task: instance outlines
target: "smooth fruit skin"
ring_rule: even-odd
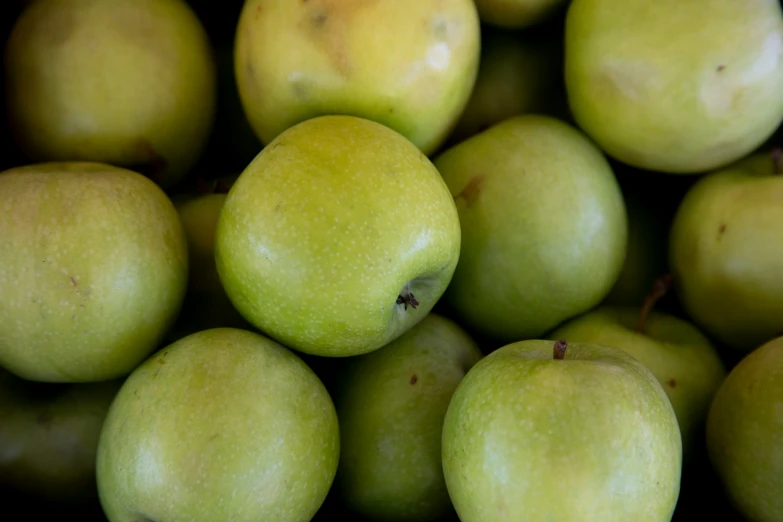
[[[552,339],[568,339],[572,341],[597,344],[621,349],[630,354],[651,371],[665,391],[675,411],[682,436],[684,456],[688,458],[696,445],[702,442],[704,422],[713,398],[726,375],[726,370],[715,349],[707,338],[693,325],[672,315],[653,311],[646,317],[643,334],[634,331],[640,314],[640,307],[624,307],[602,306],[561,326],[548,335]]]
[[[23,12],[10,35],[5,53],[7,105],[13,134],[25,154],[34,161],[82,160],[104,162],[142,172],[164,187],[172,185],[184,176],[196,162],[208,138],[214,115],[216,95],[216,71],[209,40],[199,20],[183,0],[38,0]]]
[[[681,468],[681,439],[675,415],[663,389],[648,370],[631,356],[618,349],[589,344],[569,343],[564,360],[553,360],[553,341],[530,340],[504,346],[482,359],[468,373],[458,386],[447,411],[443,432],[444,475],[452,501],[462,522],[499,522],[508,520],[607,522],[611,521],[662,522],[671,520],[679,492]]]
[[[341,432],[341,458],[336,481],[345,504],[354,511],[372,520],[401,521],[424,521],[437,520],[453,512],[443,476],[441,453],[441,438],[444,417],[453,392],[466,373],[482,356],[476,344],[455,322],[431,313],[411,330],[386,346],[374,352],[347,360],[340,381],[340,393],[335,399]]]
[[[623,198],[611,168],[602,154],[582,133],[565,123],[547,116],[525,115],[508,119],[444,152],[434,161],[456,201],[462,233],[462,249],[459,263],[445,297],[461,321],[487,336],[509,342],[541,336],[562,322],[595,307],[608,293],[620,274],[626,250],[627,220]]]
[[[0,174],[0,365],[25,379],[54,382],[87,382],[107,380],[128,374],[154,350],[177,317],[186,289],[188,272],[187,245],[174,205],[157,185],[138,173],[104,164],[71,162],[39,164],[11,169]]]
[[[119,392],[107,416],[98,447],[97,478],[101,503],[110,522],[134,522],[140,520],[210,522],[223,520],[246,521],[269,520],[289,522],[310,520],[322,503],[333,481],[339,457],[338,423],[332,401],[320,380],[295,354],[261,335],[237,329],[223,328],[198,332],[160,350],[132,373]]]
[[[783,338],[776,338],[753,351],[735,366],[719,390],[710,410],[707,425],[707,447],[711,463],[719,476],[730,499],[746,519],[753,522],[775,522],[783,519],[783,496],[781,492],[781,478],[783,474]]]
[[[681,303],[691,318],[709,335],[740,353],[746,353],[779,335],[783,330],[783,229],[780,224],[783,219],[783,175],[774,173],[775,159],[769,155],[759,153],[700,179],[687,193],[677,212],[670,234],[670,253],[669,262]]]
[[[778,0],[704,0],[694,1],[666,0],[655,2],[643,0],[574,0],[568,10],[565,29],[565,77],[570,106],[576,122],[609,155],[627,164],[654,171],[683,174],[700,173],[723,166],[748,154],[762,144],[783,121],[783,59],[783,18]]]
[[[564,4],[566,0],[475,0],[481,21],[491,25],[511,29],[517,29],[526,28],[537,24],[549,18]]]
[[[435,151],[452,129],[471,94],[478,68],[480,45],[479,19],[472,0],[390,0],[370,2],[363,0],[314,0],[306,2],[283,0],[246,0],[236,32],[235,69],[241,100],[253,128],[263,143],[268,143],[286,129],[309,118],[329,114],[353,115],[379,122],[401,133],[428,155]]]
[[[326,116],[308,120],[284,132],[262,151],[235,182],[221,211],[216,234],[216,261],[219,278],[234,306],[252,325],[290,348],[320,356],[348,356],[371,352],[393,340],[424,318],[448,286],[460,254],[460,224],[454,202],[436,168],[414,145],[393,130],[371,121],[349,116]],[[406,286],[419,302],[417,309],[396,301]]]
[[[109,407],[121,385],[121,380],[84,384],[48,384],[26,381],[0,369],[0,484],[11,491],[33,495],[42,500],[53,500],[59,504],[96,502],[97,498],[95,478],[95,463],[99,436]]]

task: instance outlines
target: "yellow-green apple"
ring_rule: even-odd
[[[570,107],[576,122],[609,155],[627,164],[653,171],[682,174],[699,173],[721,167],[750,153],[764,142],[783,121],[783,17],[778,0],[737,1],[733,0],[665,1],[629,0],[573,0],[568,9],[565,28],[565,80]]]
[[[682,437],[684,458],[688,459],[695,446],[703,442],[704,421],[713,398],[726,375],[726,370],[718,354],[708,338],[690,323],[673,315],[652,311],[652,304],[665,293],[664,283],[667,279],[662,278],[657,281],[649,300],[642,307],[618,306],[602,306],[564,324],[549,334],[549,338],[597,344],[621,349],[630,354],[650,370],[662,386],[670,400],[676,414]]]
[[[711,462],[719,477],[730,500],[746,520],[757,522],[775,522],[783,519],[783,496],[781,492],[781,478],[783,474],[783,337],[779,337],[764,344],[744,357],[731,371],[717,393],[711,407],[707,422],[707,448]]]
[[[424,318],[448,286],[460,254],[460,225],[456,207],[441,176],[425,155],[400,134],[378,123],[354,116],[334,115],[310,119],[283,132],[257,156],[232,186],[218,220],[215,249],[219,279],[235,307],[251,324],[291,349],[320,356],[349,356],[370,352],[392,341]]]
[[[27,156],[34,162],[71,160],[97,161],[130,168],[148,175],[162,186],[170,186],[182,178],[196,162],[209,134],[215,106],[216,71],[208,37],[197,17],[184,0],[36,0],[21,14],[9,37],[5,55],[7,106],[14,137]]]
[[[620,274],[625,256],[627,237],[627,218],[623,197],[610,165],[597,147],[575,128],[550,116],[521,115],[506,120],[444,152],[435,161],[455,200],[459,213],[462,236],[462,248],[458,266],[445,296],[459,320],[487,336],[509,342],[541,336],[565,320],[585,312],[599,304],[609,292]]]
[[[336,483],[345,504],[354,511],[372,520],[423,521],[438,520],[453,512],[443,476],[441,453],[441,439],[444,416],[454,390],[466,373],[481,357],[481,352],[471,338],[453,321],[431,313],[416,326],[388,345],[372,353],[348,359],[343,369],[335,399],[341,434],[341,454]]]
[[[250,123],[263,143],[267,144],[287,128],[312,117],[331,114],[345,114],[371,119],[396,130],[429,155],[446,139],[468,101],[477,73],[480,50],[479,18],[472,0],[392,0],[368,2],[364,0],[246,0],[236,30],[235,67],[240,96]]]
[[[458,385],[447,410],[443,431],[443,467],[448,491],[461,522],[496,522],[513,520],[669,522],[679,495],[681,468],[681,439],[675,414],[663,389],[647,368],[623,350],[591,344],[529,340],[506,345],[480,360]]]
[[[679,299],[688,315],[708,334],[739,353],[746,353],[781,334],[783,326],[783,228],[779,225],[783,219],[783,170],[780,165],[780,151],[760,152],[701,178],[689,190],[676,213],[670,235],[669,262],[677,287]]]
[[[109,409],[98,445],[96,475],[100,500],[109,522],[144,521],[167,521],[271,520],[286,522],[309,521],[320,507],[332,483],[339,458],[339,426],[332,400],[320,380],[293,352],[258,334],[233,328],[217,328],[192,334],[158,351],[128,377]]]
[[[0,365],[25,379],[54,382],[86,382],[107,380],[126,375],[156,348],[177,317],[187,287],[188,264],[186,239],[174,205],[159,186],[140,174],[105,164],[81,162],[41,163],[0,172],[0,331]]]

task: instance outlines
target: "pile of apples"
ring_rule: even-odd
[[[783,148],[783,12],[778,0],[224,0],[14,0],[4,16],[5,138],[0,175],[0,482],[5,502],[33,517],[81,513],[80,519],[137,522],[307,521],[312,520],[639,522],[722,519],[783,521]]]

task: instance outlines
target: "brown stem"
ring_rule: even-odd
[[[783,149],[779,148],[772,149],[771,154],[773,162],[773,170],[776,175],[783,173]]]
[[[559,340],[554,343],[553,358],[556,360],[563,360],[567,349],[567,340]]]
[[[651,293],[645,298],[638,320],[635,331],[641,334],[644,330],[646,320],[649,315],[658,301],[670,291],[673,285],[673,277],[669,274],[665,274],[657,278],[652,287]]]
[[[396,303],[399,304],[404,304],[404,308],[406,311],[409,304],[414,310],[418,307],[419,303],[414,296],[412,292],[411,293],[407,284],[402,292],[398,296]]]

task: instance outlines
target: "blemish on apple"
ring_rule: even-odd
[[[410,383],[411,385],[415,385],[418,381],[418,378],[416,374],[413,374],[410,379]]]
[[[462,191],[455,196],[454,200],[461,198],[469,205],[473,203],[479,195],[481,186],[484,180],[484,175],[477,175],[472,177]]]

